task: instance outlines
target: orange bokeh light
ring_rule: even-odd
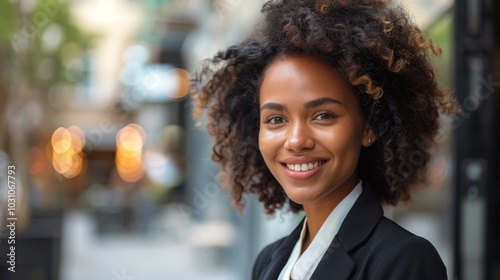
[[[172,75],[174,79],[177,79],[178,88],[175,92],[169,93],[169,97],[170,97],[174,99],[180,99],[184,98],[188,95],[191,76],[189,72],[185,70],[180,68],[177,68],[170,71],[170,75]]]
[[[52,150],[52,164],[55,170],[67,178],[72,178],[78,175],[82,172],[82,168],[84,164],[84,159],[82,151],[85,144],[85,133],[78,127],[73,125],[68,128],[60,127],[54,131],[51,138]]]
[[[116,139],[116,155],[115,162],[119,176],[124,180],[128,182],[136,182],[144,176],[142,153],[142,149],[146,139],[146,134],[144,129],[140,126],[136,124],[129,124],[118,132]]]

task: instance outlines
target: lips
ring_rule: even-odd
[[[324,164],[329,160],[323,158],[313,157],[294,157],[286,159],[282,162],[283,170],[287,177],[291,179],[298,180],[302,180],[307,179],[313,176],[319,172],[324,168]]]
[[[327,161],[323,160],[322,160],[311,163],[293,164],[286,164],[286,167],[291,170],[294,171],[307,171],[315,169],[320,166],[324,164]]]

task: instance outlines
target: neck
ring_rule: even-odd
[[[303,205],[305,214],[307,218],[307,229],[304,241],[302,247],[302,252],[306,250],[309,245],[315,237],[319,231],[321,227],[330,214],[337,206],[354,188],[359,182],[358,179],[354,178],[353,180],[349,180],[334,190],[325,197],[314,203]]]

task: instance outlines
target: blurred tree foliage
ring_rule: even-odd
[[[453,64],[453,44],[452,46],[453,38],[453,10],[449,9],[425,30],[436,45],[437,44],[442,50],[442,55],[438,57],[433,57],[433,63],[439,75],[439,84],[443,87],[452,87],[452,78],[454,65]]]
[[[72,87],[83,77],[83,71],[76,66],[89,48],[95,36],[82,32],[72,18],[69,5],[72,1],[66,0],[0,0],[0,135],[0,151],[6,152],[11,162],[17,165],[17,179],[21,186],[30,186],[29,167],[26,162],[26,152],[31,147],[36,146],[45,152],[45,146],[49,142],[52,129],[51,120],[55,117],[49,103],[50,98],[59,98],[72,93],[59,90],[71,91]],[[28,193],[28,187],[17,191],[26,197]],[[63,84],[66,87],[56,87]],[[56,183],[54,171],[54,182]]]

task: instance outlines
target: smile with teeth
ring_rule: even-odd
[[[292,164],[286,164],[286,167],[291,170],[294,171],[307,171],[312,170],[322,165],[327,161],[323,160],[321,161],[320,161],[312,163]]]

